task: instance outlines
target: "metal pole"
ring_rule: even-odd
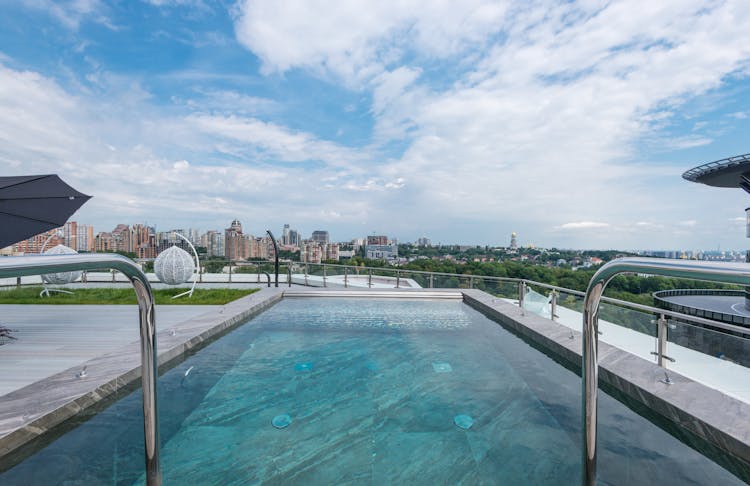
[[[110,268],[118,270],[129,278],[134,288],[139,308],[140,345],[141,359],[144,427],[146,479],[147,486],[160,486],[162,482],[160,463],[160,450],[156,387],[157,367],[157,351],[154,300],[152,290],[145,275],[137,264],[123,256],[115,254],[67,254],[65,255],[51,255],[11,257],[0,259],[0,278],[101,269]]]
[[[305,265],[304,272],[305,272],[304,276],[305,282],[305,286],[306,286],[310,285],[308,283],[308,263],[305,263]]]
[[[474,288],[474,277],[472,276],[470,276],[469,284],[469,288],[472,289]]]
[[[666,362],[665,357],[666,353],[667,333],[667,323],[664,314],[660,314],[659,318],[657,321],[657,341],[658,345],[657,350],[657,362],[658,366],[666,368]]]
[[[326,264],[324,264],[322,265],[323,273],[323,286],[326,287],[327,287],[327,268]]]
[[[601,267],[591,279],[584,298],[583,322],[582,376],[584,437],[583,452],[583,485],[588,486],[596,485],[597,459],[597,411],[598,389],[598,319],[599,305],[604,289],[611,279],[620,273],[634,273],[673,277],[750,286],[750,268],[747,264],[649,258],[622,258],[610,262]]]
[[[194,291],[197,282],[200,277],[200,262],[199,257],[197,251],[193,245],[190,240],[181,234],[174,231],[173,234],[177,236],[186,242],[192,250],[195,258],[196,266],[198,273],[198,278],[194,275],[193,279],[193,283],[191,289],[187,292],[182,293],[173,297],[173,298],[177,298],[184,295],[189,295],[191,298]]]
[[[430,273],[429,278],[429,288],[434,288],[434,274]]]
[[[520,280],[518,284],[518,294],[519,308],[523,308],[526,290],[526,285],[524,280]]]
[[[287,268],[287,271],[288,287],[291,287],[292,285],[292,265],[291,262]]]
[[[279,253],[277,241],[270,230],[267,230],[267,234],[268,234],[272,241],[274,246],[275,260],[274,264],[275,274],[275,287],[279,287]]]
[[[368,288],[372,288],[372,271],[370,268],[368,271]]]
[[[554,322],[557,317],[556,313],[557,305],[557,298],[558,294],[554,289],[551,293],[550,308],[551,321],[552,319]]]
[[[344,287],[347,288],[348,288],[348,267],[344,267]]]
[[[229,283],[233,282],[232,281],[232,263],[231,259],[230,259],[228,267],[229,269]]]
[[[399,288],[400,284],[400,271],[398,270],[396,270],[396,288]]]

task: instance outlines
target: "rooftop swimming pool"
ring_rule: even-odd
[[[165,372],[158,381],[164,484],[575,484],[581,482],[581,378],[460,300],[316,298],[287,298]],[[20,462],[1,464],[0,485],[143,483],[143,433],[140,390],[120,390],[118,399],[104,410],[83,413],[60,434]],[[599,412],[599,483],[606,484],[743,484],[731,473],[603,392]]]

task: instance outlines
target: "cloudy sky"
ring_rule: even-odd
[[[236,216],[255,234],[289,223],[307,236],[315,229],[328,229],[336,241],[378,232],[409,242],[424,235],[436,243],[508,244],[510,232],[519,232],[519,243],[571,248],[745,248],[744,210],[750,198],[739,190],[711,188],[682,180],[681,173],[699,164],[750,151],[750,7],[749,1],[565,1],[269,0],[227,1],[191,0],[0,0],[0,175],[57,173],[79,190],[95,196],[73,218],[108,232],[118,223],[147,222],[161,228],[222,229]]]

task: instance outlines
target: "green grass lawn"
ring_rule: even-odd
[[[0,291],[0,304],[90,304],[94,305],[113,304],[137,304],[133,288],[101,288],[75,289],[73,294],[67,294],[51,292],[49,297],[38,297],[43,287],[39,286],[32,286]],[[191,297],[186,296],[176,299],[172,299],[173,296],[185,291],[185,287],[154,290],[155,301],[157,305],[222,305],[258,291],[259,289],[196,289]]]

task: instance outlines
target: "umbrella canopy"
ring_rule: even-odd
[[[0,249],[40,233],[62,226],[73,213],[91,197],[77,191],[64,182],[56,175],[36,175],[32,176],[22,176],[0,177]]]

